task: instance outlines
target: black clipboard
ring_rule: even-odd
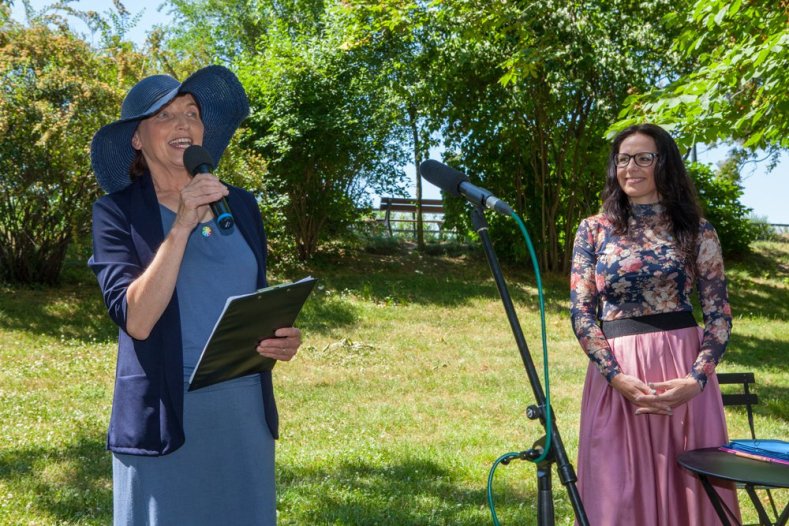
[[[317,280],[311,276],[295,282],[283,284],[261,289],[253,293],[228,298],[224,308],[208,339],[190,379],[188,391],[194,390],[238,377],[270,370],[274,367],[276,360],[259,355],[256,350],[257,343],[262,339],[273,337],[276,329],[292,326]]]

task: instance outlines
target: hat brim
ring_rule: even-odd
[[[203,147],[207,149],[217,164],[237,128],[249,114],[249,102],[243,87],[235,75],[226,67],[213,65],[200,69],[191,75],[177,87],[159,99],[142,113],[118,120],[103,127],[94,135],[91,147],[91,161],[94,173],[101,187],[108,193],[117,192],[127,187],[131,182],[129,170],[135,157],[135,151],[131,144],[133,136],[139,122],[155,114],[179,95],[189,93],[194,97],[200,108],[204,130]]]

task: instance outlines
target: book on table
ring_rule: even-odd
[[[311,277],[307,277],[299,281],[272,286],[248,294],[229,297],[212,331],[190,378],[188,391],[191,391],[224,381],[272,369],[276,363],[274,359],[261,356],[256,350],[259,340],[275,337],[274,332],[280,328],[293,326],[306,300],[312,291],[317,280]]]
[[[782,464],[789,465],[789,442],[773,439],[759,439],[755,440],[745,439],[731,440],[728,444],[719,448],[720,450],[751,459]]]

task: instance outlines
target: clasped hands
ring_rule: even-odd
[[[637,407],[635,414],[654,414],[671,415],[673,408],[686,403],[702,391],[698,383],[694,378],[678,378],[662,382],[646,383],[631,375],[619,373],[610,382],[611,386]]]

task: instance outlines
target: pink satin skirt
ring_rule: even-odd
[[[728,442],[726,426],[719,386],[714,375],[710,376],[703,392],[684,405],[673,409],[673,415],[634,415],[636,407],[611,387],[591,361],[586,376],[582,402],[578,462],[578,487],[591,526],[635,525],[642,526],[695,526],[718,525],[720,521],[697,477],[677,464],[676,457],[682,452],[699,448],[721,446]],[[686,376],[699,351],[702,331],[698,326],[668,331],[624,336],[609,339],[610,346],[623,372],[637,377],[646,382],[657,382]],[[735,485],[721,481],[714,485],[725,505],[740,520]]]

